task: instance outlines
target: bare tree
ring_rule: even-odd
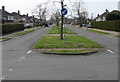
[[[88,15],[87,11],[83,11],[82,13],[81,11],[81,23],[87,23],[87,19]]]
[[[74,2],[73,5],[73,10],[77,16],[77,22],[79,26],[80,27],[82,23],[82,21],[85,21],[85,19],[88,14],[87,13],[83,8],[84,3],[81,1],[77,2]]]
[[[59,26],[60,20],[60,16],[61,16],[59,8],[58,10],[56,10],[55,14],[54,12],[52,16],[54,17],[55,22],[57,26]]]
[[[42,21],[46,21],[46,17],[47,11],[46,4],[39,4],[38,6],[37,4],[36,10],[35,8],[34,12],[38,18]]]

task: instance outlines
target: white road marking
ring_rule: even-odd
[[[26,53],[29,54],[33,51],[31,50],[30,50]]]
[[[20,58],[20,60],[23,59],[27,58],[24,56]]]
[[[111,53],[116,53],[108,49],[106,50]]]
[[[13,69],[9,69],[8,71],[13,71]]]
[[[3,75],[0,79],[1,80],[3,80],[7,77],[4,76]]]
[[[106,35],[105,36],[111,37],[113,36]]]
[[[19,62],[20,62],[27,57],[24,56],[22,57],[18,60],[16,61]]]

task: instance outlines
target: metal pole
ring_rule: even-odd
[[[34,31],[34,16],[32,11],[32,17],[33,29]]]
[[[61,32],[60,37],[61,35],[61,40],[63,40],[63,26],[64,22],[63,21],[64,15],[62,15],[61,18]],[[63,1],[61,0],[61,7],[63,10],[64,6]]]

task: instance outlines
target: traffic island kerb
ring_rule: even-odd
[[[57,52],[43,52],[43,54],[49,54],[62,55],[88,55],[93,54],[99,52],[97,51],[90,51],[92,52],[88,52],[76,53],[69,53]]]

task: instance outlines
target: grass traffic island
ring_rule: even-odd
[[[2,37],[1,39],[0,37],[0,41],[6,41],[12,39],[11,37]]]
[[[60,34],[60,28],[56,26],[53,26],[53,27],[48,34]],[[66,34],[78,34],[69,29],[65,27],[64,28],[64,32],[65,30]]]
[[[41,53],[41,51],[45,54],[51,54],[66,55],[77,55],[88,54],[98,52],[98,49],[103,47],[102,46],[102,45],[99,44],[86,38],[82,36],[74,35],[75,36],[70,35],[65,37],[65,40],[60,40],[60,36],[57,35],[51,36],[51,34],[56,34],[60,32],[58,31],[56,26],[54,26],[49,33],[49,34],[46,35],[48,36],[45,36],[37,42],[34,46],[34,48],[40,51]],[[75,33],[74,32],[66,28],[67,29],[66,31],[67,34],[77,34]],[[67,30],[68,30],[70,31],[68,32]]]

